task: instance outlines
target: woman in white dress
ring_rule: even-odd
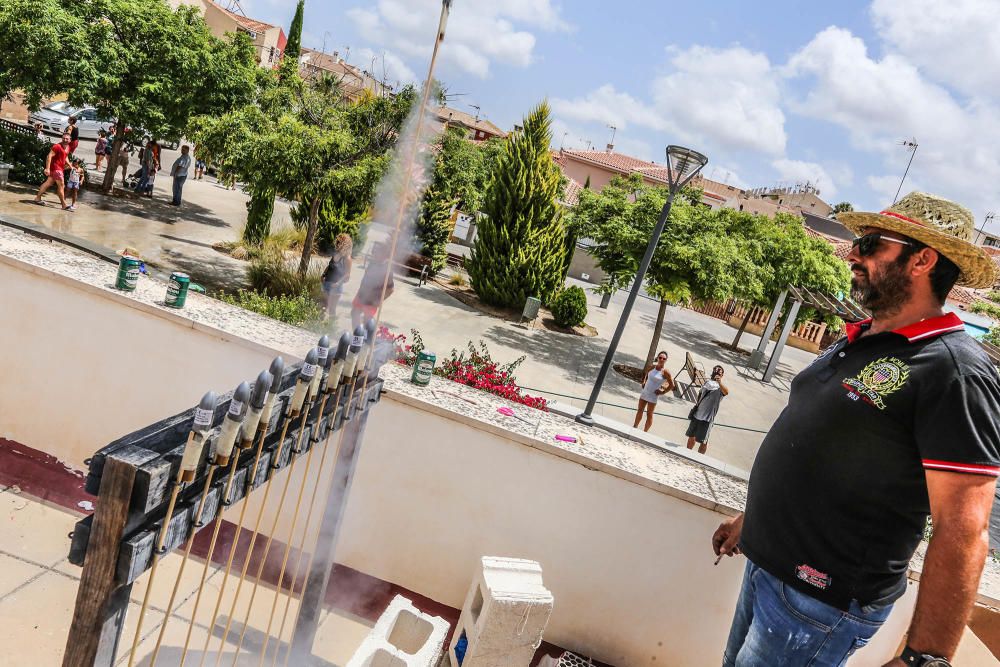
[[[670,373],[666,370],[665,366],[668,356],[667,351],[660,351],[657,355],[654,365],[647,368],[643,376],[641,391],[634,423],[634,428],[638,428],[644,412],[646,416],[644,431],[649,431],[653,421],[654,410],[659,396],[674,389],[675,384]]]

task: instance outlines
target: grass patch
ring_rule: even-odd
[[[466,286],[467,282],[464,276],[460,273],[455,273],[450,276],[448,280],[448,284],[456,286]]]
[[[324,316],[323,310],[317,302],[312,297],[305,294],[270,296],[253,291],[241,290],[234,294],[217,293],[215,297],[225,302],[295,326],[301,326],[310,327],[322,321]]]

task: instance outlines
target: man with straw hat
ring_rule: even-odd
[[[712,538],[716,555],[747,555],[743,584],[724,658],[724,665],[840,665],[874,635],[906,588],[908,564],[923,535],[929,513],[934,533],[927,548],[916,606],[903,653],[887,664],[944,667],[955,652],[971,610],[988,550],[988,523],[1000,461],[1000,379],[984,352],[966,332],[960,319],[942,307],[954,283],[975,288],[992,287],[997,277],[992,259],[970,242],[974,218],[966,208],[932,195],[912,193],[881,213],[843,213],[837,218],[857,235],[847,259],[852,267],[852,296],[873,314],[869,320],[847,325],[847,335],[825,351],[793,380],[787,405],[764,439],[751,472],[745,514],[722,524]]]

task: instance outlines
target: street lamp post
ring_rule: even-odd
[[[638,269],[615,331],[584,411],[575,418],[577,422],[587,425],[593,425],[594,421],[592,413],[605,380],[631,311],[639,292],[660,237],[669,218],[670,210],[676,193],[700,172],[707,162],[707,157],[693,150],[677,146],[671,145],[666,148],[669,193]]]

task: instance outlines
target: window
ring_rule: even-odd
[[[983,246],[996,247],[1000,247],[1000,239],[992,237],[987,237],[984,242]]]

